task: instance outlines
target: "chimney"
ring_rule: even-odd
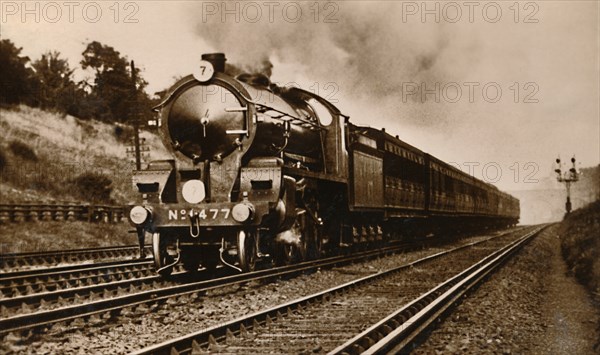
[[[225,55],[224,53],[210,53],[206,54],[202,54],[201,59],[209,62],[213,65],[215,73],[216,72],[218,72],[223,73],[225,69],[225,64],[226,60]]]

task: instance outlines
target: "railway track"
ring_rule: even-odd
[[[30,315],[34,317],[38,313],[53,310],[59,310],[64,307],[68,308],[73,305],[77,305],[81,307],[100,299],[109,301],[120,296],[181,285],[208,280],[215,277],[222,277],[232,272],[223,268],[213,271],[204,270],[196,274],[179,271],[167,279],[155,274],[153,266],[143,262],[141,270],[137,270],[137,266],[132,267],[125,263],[125,269],[114,273],[114,276],[96,276],[77,278],[61,281],[73,286],[58,290],[42,292],[0,299],[0,306],[2,318],[9,318],[20,315]],[[111,278],[121,278],[121,280],[109,282],[101,282]],[[82,278],[89,285],[81,285]],[[4,320],[0,319],[0,324]]]
[[[332,257],[284,267],[226,276],[220,275],[216,278],[197,281],[189,279],[190,274],[182,273],[177,274],[169,281],[154,276],[133,280],[119,281],[102,285],[95,285],[78,288],[72,290],[68,289],[44,294],[36,294],[22,298],[11,298],[0,300],[0,307],[8,314],[0,318],[0,335],[16,332],[42,331],[56,323],[67,324],[81,318],[96,324],[98,320],[117,316],[125,309],[147,309],[148,305],[165,303],[171,300],[184,299],[191,296],[197,296],[209,290],[242,284],[254,281],[260,282],[281,277],[290,277],[319,269],[352,263],[358,260],[365,260],[405,250],[406,245],[397,245],[374,251],[368,251],[357,254]],[[52,309],[45,309],[52,299],[63,300],[67,297],[68,302],[62,302],[60,307]],[[131,288],[132,282],[146,288]],[[167,285],[159,282],[170,282],[173,284]],[[17,310],[17,315],[8,310]],[[221,272],[226,272],[225,268],[220,268]],[[108,287],[112,291],[102,291]],[[69,304],[73,301],[80,304]],[[85,295],[89,296],[83,301]]]
[[[0,255],[0,270],[4,270],[4,272],[12,272],[17,269],[46,266],[55,266],[59,264],[65,264],[87,262],[102,260],[124,258],[129,258],[137,256],[139,252],[139,246],[131,246],[105,247],[84,249],[62,250],[39,252],[4,254]],[[151,252],[151,246],[146,246],[145,251],[148,256]]]
[[[55,281],[47,283],[35,282],[34,286],[29,285],[17,287],[7,286],[8,290],[17,291],[9,297],[0,298],[0,309],[2,317],[9,317],[13,315],[30,313],[41,310],[53,309],[70,304],[83,303],[100,298],[108,298],[128,292],[137,292],[156,287],[164,287],[173,282],[168,282],[155,275],[152,265],[147,262],[139,263],[125,263],[90,271],[82,270],[86,275],[61,277]],[[25,288],[24,294],[20,294],[19,288]],[[51,276],[56,277],[56,273]]]
[[[126,260],[93,264],[73,265],[61,267],[37,269],[0,274],[0,279],[2,283],[0,287],[0,314],[3,318],[56,309],[67,305],[82,304],[102,298],[106,299],[116,297],[128,293],[133,293],[173,286],[179,284],[205,280],[232,274],[225,269],[216,270],[216,273],[204,271],[194,275],[178,272],[167,280],[155,274],[152,260]]]
[[[150,260],[138,260],[114,261],[102,263],[75,265],[54,268],[34,269],[32,270],[0,274],[0,299],[30,295],[31,294],[58,291],[62,289],[79,287],[122,280],[128,277],[138,277],[150,276],[153,272],[153,262]]]
[[[503,254],[508,248],[506,238],[490,238],[429,256],[414,262],[368,276],[262,311],[257,312],[210,328],[140,350],[135,354],[179,354],[200,353],[205,351],[231,353],[294,353],[311,352],[360,353],[395,331],[397,326],[406,328],[423,309],[433,308],[432,303],[440,293],[445,295],[448,287],[453,288],[469,271],[479,270],[481,265],[486,265],[486,269],[491,269],[488,262],[505,259],[509,254]],[[518,238],[516,242],[510,241],[511,253],[541,229],[536,229]],[[390,314],[398,313],[406,318],[402,321],[390,321]],[[452,254],[451,264],[441,264]],[[364,333],[374,328],[373,324],[378,326],[374,333]],[[440,284],[431,290],[432,280]],[[353,342],[344,344],[350,338]],[[401,311],[395,310],[402,305]],[[439,262],[437,269],[433,266]]]
[[[522,237],[481,260],[462,272],[443,282],[409,303],[391,313],[379,322],[332,351],[331,354],[373,354],[404,353],[409,351],[419,344],[415,343],[429,326],[452,308],[470,290],[478,286],[490,275],[544,228],[542,227],[528,233]]]

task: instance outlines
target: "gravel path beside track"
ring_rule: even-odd
[[[594,346],[600,337],[595,331],[599,320],[600,305],[593,302],[582,286],[578,284],[574,278],[566,276],[566,267],[561,255],[556,226],[551,226],[527,246],[458,307],[433,331],[429,337],[414,353],[419,354],[451,354],[458,353],[479,354],[483,353],[498,354],[591,354],[600,353],[599,345]]]

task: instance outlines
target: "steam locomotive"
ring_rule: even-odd
[[[204,54],[196,71],[173,85],[157,107],[159,132],[165,145],[173,155],[171,160],[150,161],[146,169],[134,172],[133,182],[141,197],[141,202],[130,209],[129,219],[138,229],[152,234],[154,261],[159,274],[168,275],[179,262],[187,270],[198,270],[199,266],[210,269],[222,264],[245,272],[254,270],[258,260],[267,258],[279,265],[310,259],[355,245],[377,245],[418,233],[432,235],[449,226],[498,227],[517,224],[519,219],[519,200],[463,172],[379,129],[355,125],[333,105],[318,95],[295,87],[283,88],[271,84],[265,76],[244,74],[233,77],[225,74],[225,56],[221,53]]]

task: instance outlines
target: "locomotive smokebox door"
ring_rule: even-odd
[[[236,148],[242,134],[246,131],[246,112],[241,110],[242,104],[227,88],[218,85],[211,84],[193,86],[176,97],[169,112],[168,123],[168,132],[173,143],[178,144],[178,150],[187,156],[198,161],[217,160],[228,155]]]

